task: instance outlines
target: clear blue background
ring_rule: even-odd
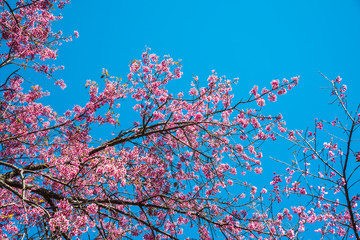
[[[314,118],[333,120],[335,115],[339,115],[339,108],[327,104],[331,101],[329,90],[319,88],[331,86],[321,75],[319,71],[333,79],[340,75],[348,88],[348,98],[352,111],[360,102],[359,90],[360,86],[360,0],[334,1],[336,0],[299,1],[277,0],[273,1],[257,0],[192,1],[188,0],[178,1],[159,0],[155,1],[119,1],[115,0],[97,1],[93,0],[83,1],[72,1],[61,13],[64,18],[55,24],[54,28],[63,30],[64,35],[71,35],[75,29],[80,32],[80,37],[60,47],[57,63],[65,66],[65,71],[58,71],[56,76],[65,80],[68,86],[64,91],[54,88],[51,81],[46,85],[51,91],[51,96],[45,100],[61,113],[77,104],[85,104],[88,99],[84,84],[87,79],[99,81],[102,68],[108,69],[111,75],[126,78],[131,60],[138,59],[147,46],[159,55],[169,54],[175,59],[182,59],[184,77],[175,83],[176,91],[187,91],[193,74],[198,75],[204,82],[214,68],[219,75],[225,75],[229,78],[239,77],[239,84],[233,89],[237,97],[249,97],[249,91],[254,84],[264,87],[270,87],[269,82],[273,79],[289,78],[300,75],[301,79],[298,87],[279,99],[276,104],[267,102],[266,111],[274,115],[281,111],[291,129],[303,129],[314,124]],[[123,104],[120,120],[124,128],[128,126],[137,118],[128,110],[133,106]]]
[[[259,1],[231,0],[219,1],[117,1],[113,0],[101,1],[90,0],[86,1],[72,1],[62,12],[64,19],[55,24],[55,29],[62,29],[65,35],[70,35],[75,30],[79,31],[81,37],[60,47],[57,63],[65,66],[65,70],[58,72],[57,77],[64,79],[69,87],[64,91],[52,91],[52,95],[49,99],[61,112],[75,104],[86,102],[84,84],[87,79],[99,80],[102,68],[107,68],[112,75],[124,78],[129,71],[128,65],[130,61],[140,57],[146,45],[159,55],[169,54],[175,59],[182,59],[184,76],[177,84],[186,89],[194,73],[204,81],[212,69],[230,78],[240,77],[240,84],[234,89],[239,95],[247,97],[249,89],[255,84],[268,87],[271,80],[277,78],[281,79],[300,75],[301,79],[299,87],[273,105],[274,111],[281,111],[293,127],[300,128],[313,122],[313,117],[327,116],[328,91],[318,89],[329,85],[319,73],[320,71],[332,79],[340,75],[349,88],[349,101],[358,104],[360,99],[356,92],[360,87],[359,79],[360,61],[360,0],[336,1],[331,0],[317,1]]]
[[[340,75],[349,88],[348,92],[350,108],[354,109],[360,102],[359,92],[360,48],[360,0],[339,1],[331,0],[310,1],[268,0],[179,1],[149,1],[141,0],[135,1],[99,0],[73,1],[62,12],[64,19],[55,24],[54,28],[63,30],[64,35],[70,35],[75,30],[79,31],[80,37],[72,42],[64,44],[60,49],[57,64],[65,65],[65,70],[57,73],[56,77],[64,79],[68,87],[63,91],[44,83],[51,92],[51,96],[44,101],[61,113],[77,104],[83,104],[88,100],[84,86],[86,79],[99,80],[102,68],[107,68],[111,75],[126,78],[130,61],[140,57],[146,45],[159,55],[169,54],[175,59],[182,59],[184,77],[175,84],[178,89],[186,90],[190,83],[192,74],[198,75],[202,81],[215,69],[219,75],[225,75],[230,78],[239,77],[239,83],[233,90],[238,97],[248,97],[248,92],[254,84],[264,87],[270,87],[269,82],[273,79],[289,78],[300,75],[301,79],[298,86],[287,95],[279,98],[279,102],[271,104],[267,102],[267,112],[274,114],[281,112],[287,121],[290,128],[302,129],[313,125],[315,117],[332,120],[339,109],[328,105],[330,101],[329,91],[319,89],[330,85],[319,73],[320,71],[332,79]],[[264,159],[264,185],[269,183],[273,167],[269,155],[286,160],[288,156],[281,153],[288,148],[277,146]],[[132,107],[124,104],[120,119],[123,127],[127,126],[134,121],[135,115],[126,110]],[[33,75],[34,80],[39,75]]]

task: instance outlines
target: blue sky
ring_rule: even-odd
[[[323,108],[329,102],[328,93],[318,88],[328,86],[326,80],[317,72],[320,71],[331,78],[341,75],[349,88],[349,100],[358,103],[359,99],[354,91],[360,87],[358,79],[360,48],[360,0],[340,1],[259,1],[246,1],[242,0],[232,1],[120,1],[110,0],[101,2],[90,0],[85,2],[81,1],[72,1],[62,13],[65,18],[56,24],[55,28],[62,29],[65,34],[71,34],[73,30],[79,31],[80,37],[72,42],[64,44],[60,49],[57,64],[65,65],[66,70],[58,73],[58,77],[64,79],[69,87],[65,91],[52,92],[51,100],[61,110],[85,101],[84,96],[78,92],[84,91],[83,85],[87,79],[98,80],[103,68],[107,68],[111,74],[124,78],[128,72],[129,61],[139,58],[146,45],[159,55],[169,54],[176,59],[182,59],[184,76],[179,84],[186,88],[193,73],[202,79],[206,79],[212,69],[230,78],[239,77],[241,82],[236,90],[240,95],[247,95],[252,85],[267,86],[272,79],[290,78],[297,75],[301,76],[300,86],[273,106],[275,111],[280,109],[289,120],[297,121],[300,113],[306,125],[318,114],[327,114],[327,110]],[[60,95],[63,101],[57,102]]]
[[[239,83],[234,89],[235,95],[248,97],[248,92],[254,84],[269,87],[269,82],[273,79],[289,78],[300,75],[299,86],[285,96],[279,98],[279,102],[268,105],[267,112],[275,114],[282,112],[290,128],[302,129],[313,125],[315,117],[332,120],[339,109],[330,105],[329,91],[319,88],[329,86],[326,80],[320,75],[319,71],[333,79],[340,75],[348,86],[350,108],[360,103],[358,91],[360,87],[359,75],[360,65],[360,1],[310,0],[297,1],[281,0],[250,0],[197,1],[193,0],[171,1],[167,0],[157,1],[119,1],[115,0],[99,1],[92,0],[82,1],[72,1],[62,12],[64,19],[57,23],[54,27],[63,31],[65,35],[70,35],[75,30],[79,31],[81,37],[60,47],[57,63],[65,66],[65,70],[57,73],[57,77],[64,79],[68,86],[64,91],[44,83],[51,91],[51,96],[45,101],[59,112],[63,112],[77,104],[84,104],[87,98],[84,86],[86,79],[99,80],[102,68],[108,69],[111,75],[125,78],[129,70],[128,65],[130,61],[140,57],[146,46],[159,55],[169,54],[175,59],[182,59],[184,76],[175,86],[186,91],[193,73],[204,81],[214,68],[219,75],[225,75],[229,78],[239,77]],[[134,120],[135,115],[123,111],[120,120],[125,127]]]
[[[63,19],[55,24],[54,28],[62,30],[65,35],[70,35],[75,30],[79,31],[81,37],[60,47],[57,63],[65,66],[65,70],[57,72],[57,77],[64,79],[68,86],[64,91],[53,90],[52,83],[46,85],[51,91],[51,95],[46,101],[61,113],[77,104],[84,104],[87,98],[84,86],[86,79],[99,80],[102,68],[108,69],[111,75],[126,78],[130,61],[140,57],[146,45],[159,55],[169,54],[175,59],[182,59],[184,77],[175,83],[176,88],[186,91],[194,73],[204,81],[214,68],[219,75],[225,75],[229,78],[239,77],[239,83],[233,90],[238,97],[248,97],[248,92],[254,84],[269,87],[269,82],[273,79],[290,78],[297,75],[301,77],[299,86],[288,94],[266,108],[269,113],[276,114],[281,111],[291,128],[302,129],[313,124],[315,118],[332,120],[337,113],[338,108],[329,105],[329,91],[320,88],[329,86],[328,82],[319,74],[319,70],[331,79],[339,75],[348,86],[348,100],[353,109],[360,101],[357,91],[360,87],[359,75],[360,57],[360,0],[337,1],[333,0],[303,1],[278,0],[274,1],[261,0],[247,1],[243,0],[205,1],[169,1],[165,0],[153,1],[121,1],[109,0],[100,2],[95,0],[81,1],[73,1],[62,10]],[[124,104],[122,111],[126,111],[120,119],[124,127],[134,121],[133,116],[124,108],[131,107]]]

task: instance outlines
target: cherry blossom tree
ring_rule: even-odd
[[[279,202],[281,201],[279,188],[283,191],[283,196],[298,195],[302,202],[299,206],[293,205],[290,210],[286,209],[277,214],[277,220],[281,221],[286,218],[297,217],[297,233],[293,230],[297,237],[306,230],[305,225],[313,224],[315,232],[321,233],[322,238],[334,238],[343,239],[351,238],[360,239],[359,233],[360,227],[359,223],[360,217],[358,204],[359,200],[359,164],[360,156],[359,147],[360,105],[350,111],[346,96],[347,87],[339,76],[332,81],[323,75],[330,85],[329,89],[333,98],[331,104],[338,105],[337,118],[330,120],[315,120],[314,130],[290,130],[280,127],[276,136],[285,139],[293,144],[294,154],[292,162],[274,159],[288,166],[285,173],[277,173],[272,182]]]
[[[1,33],[0,46],[2,47],[0,69],[10,64],[19,66],[21,68],[31,68],[38,72],[46,74],[48,78],[53,78],[52,73],[57,69],[62,69],[62,66],[50,66],[42,63],[37,60],[44,61],[48,59],[56,59],[57,53],[56,45],[60,45],[64,41],[71,41],[73,36],[63,37],[61,31],[53,32],[51,28],[52,22],[60,20],[62,16],[56,16],[50,11],[56,7],[62,9],[68,0],[64,1],[52,0],[29,0],[17,1],[14,3],[4,0],[0,1],[1,14],[0,23]],[[65,86],[63,80],[56,80],[56,84],[64,88]],[[75,30],[75,36],[78,37],[78,34]]]
[[[40,102],[48,93],[43,91],[39,85],[25,87],[21,69],[30,68],[53,79],[52,73],[59,67],[48,66],[44,60],[56,58],[56,46],[72,39],[51,31],[51,23],[61,18],[52,14],[52,7],[64,8],[65,1],[45,0],[18,1],[13,6],[7,1],[1,0],[1,45],[8,49],[2,56],[1,70],[8,66],[17,66],[20,70],[10,73],[1,86],[0,111],[0,140],[2,148],[0,154],[0,235],[2,239],[120,239],[124,238],[163,239],[184,239],[190,236],[202,239],[291,239],[300,238],[308,225],[316,227],[315,231],[324,238],[353,236],[358,240],[359,217],[357,204],[358,198],[355,160],[359,160],[359,153],[352,148],[359,121],[358,112],[350,113],[345,102],[345,86],[339,88],[340,78],[330,81],[333,94],[344,111],[346,120],[337,119],[328,125],[338,127],[347,138],[339,138],[340,134],[328,132],[334,138],[322,145],[319,131],[326,132],[325,121],[317,121],[314,132],[288,130],[281,115],[264,115],[262,110],[298,84],[299,77],[271,81],[268,88],[252,87],[249,97],[238,100],[231,91],[238,81],[217,75],[214,70],[204,82],[194,75],[187,92],[170,92],[169,82],[182,80],[182,64],[168,56],[160,57],[146,49],[140,58],[131,62],[126,80],[111,76],[105,68],[99,81],[87,81],[85,85],[89,91],[89,101],[82,106],[77,105],[60,115]],[[297,147],[298,156],[294,161],[281,160],[288,168],[284,173],[278,172],[269,180],[272,190],[251,184],[251,176],[261,174],[263,154],[260,146],[266,141],[281,141],[282,137]],[[120,129],[118,109],[125,100],[138,114],[131,128]],[[99,142],[91,136],[94,128],[100,124],[114,129],[116,134],[113,138]],[[299,195],[307,204],[295,205],[290,202]],[[64,81],[55,79],[55,84],[65,87]],[[290,200],[288,207],[281,205]]]

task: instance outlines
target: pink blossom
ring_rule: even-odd
[[[265,106],[265,102],[264,98],[258,98],[256,101],[258,106],[262,107]]]
[[[61,89],[65,89],[66,87],[66,85],[63,80],[59,79],[60,80],[56,80],[55,85],[57,85],[61,87]]]
[[[283,95],[287,93],[287,90],[285,88],[281,88],[281,89],[277,91],[278,96],[279,95]]]
[[[335,82],[340,83],[342,80],[343,79],[339,76],[337,76],[337,79],[336,77]]]
[[[269,93],[268,98],[269,101],[276,102],[277,100],[277,96],[275,94],[271,93]]]
[[[263,169],[260,167],[261,168],[257,167],[253,170],[256,172],[254,173],[261,174]]]
[[[279,88],[279,81],[280,80],[276,79],[271,81],[272,89],[274,89],[274,90]]]
[[[198,92],[196,88],[192,88],[189,92],[189,95],[193,96],[197,96],[198,94]]]
[[[250,95],[254,95],[255,96],[256,95],[258,90],[258,86],[256,85],[254,85],[250,92]]]
[[[257,187],[253,186],[251,188],[251,195],[255,195],[257,191]]]
[[[88,213],[92,215],[96,214],[98,210],[98,206],[95,204],[90,204],[89,206],[88,204],[87,211]]]

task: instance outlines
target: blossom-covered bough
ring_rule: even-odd
[[[0,24],[1,34],[0,45],[1,49],[0,56],[1,58],[0,69],[10,64],[18,66],[25,69],[30,68],[38,72],[46,74],[48,78],[53,78],[52,74],[55,70],[64,68],[61,66],[50,66],[42,63],[37,60],[44,61],[48,59],[56,59],[57,55],[57,50],[56,46],[61,45],[63,41],[71,41],[73,36],[63,37],[61,31],[53,32],[51,28],[52,22],[57,21],[63,17],[52,14],[52,10],[56,7],[62,9],[68,0],[64,1],[52,0],[24,0],[14,1],[0,0],[1,13]],[[65,87],[63,80],[56,80],[56,84]],[[75,32],[76,38],[79,33]]]
[[[306,224],[323,222],[318,232],[325,237],[332,231],[334,236],[342,237],[352,233],[359,240],[355,226],[359,223],[354,189],[349,184],[350,177],[355,178],[347,169],[356,166],[352,161],[356,155],[350,146],[358,121],[358,115],[354,115],[349,138],[345,140],[349,147],[338,159],[337,163],[331,164],[333,156],[324,159],[324,154],[339,154],[334,142],[327,143],[324,149],[319,149],[313,133],[311,139],[286,129],[281,115],[271,116],[260,113],[266,100],[274,102],[298,83],[298,77],[283,81],[273,80],[268,89],[255,86],[251,89],[249,99],[236,101],[231,89],[237,82],[212,73],[204,84],[195,76],[187,92],[171,93],[167,87],[170,81],[180,81],[182,75],[180,63],[167,56],[161,58],[147,49],[139,60],[132,61],[126,82],[112,76],[104,69],[102,76],[103,89],[94,81],[87,81],[86,86],[89,90],[89,101],[83,106],[76,106],[61,115],[41,103],[41,98],[47,95],[37,84],[26,89],[23,83],[24,79],[18,73],[23,68],[30,67],[52,78],[53,69],[40,62],[49,58],[56,58],[56,44],[63,40],[71,40],[51,31],[51,22],[59,19],[51,14],[51,9],[57,7],[62,8],[66,2],[42,0],[19,1],[13,6],[7,1],[0,1],[2,9],[1,17],[2,45],[9,47],[2,57],[1,67],[16,65],[20,70],[10,74],[1,85],[0,112],[0,235],[2,239],[131,239],[135,238],[154,239],[184,239],[190,236],[202,239],[261,239],[300,238]],[[260,147],[263,142],[276,140],[280,135],[301,147],[306,147],[304,158],[293,162],[284,161],[289,167],[288,176],[277,174],[271,183],[274,189],[268,191],[252,184],[249,175],[262,173],[261,160],[263,156]],[[131,128],[120,130],[117,109],[120,101],[135,104],[133,108],[138,114]],[[92,128],[99,125],[112,126],[118,132],[112,139],[99,142],[91,137]],[[306,197],[310,205],[270,207],[293,193]],[[330,194],[329,186],[309,179],[311,177],[328,181],[336,193],[341,196],[339,201],[324,193]],[[308,153],[325,169],[315,173],[309,169]],[[346,109],[341,92],[334,84],[333,89],[335,95],[340,97],[341,105]],[[334,125],[341,126],[346,132],[346,126],[338,120]],[[65,87],[64,82],[56,80],[56,84]],[[302,184],[294,181],[304,177]],[[301,186],[308,183],[309,190]],[[318,122],[318,128],[324,123]]]
[[[359,147],[360,105],[355,106],[353,112],[349,108],[346,96],[347,87],[339,76],[332,81],[322,74],[330,84],[331,96],[335,99],[330,103],[338,106],[337,117],[331,121],[315,119],[314,131],[296,131],[284,129],[276,135],[291,142],[296,149],[292,162],[277,160],[288,166],[287,173],[281,176],[276,174],[277,180],[273,181],[273,185],[284,190],[284,196],[299,195],[303,204],[299,206],[292,206],[293,215],[298,217],[298,231],[305,232],[305,225],[313,224],[315,232],[321,233],[322,238],[337,239],[345,239],[349,238],[360,239],[359,229],[360,214],[358,204],[360,196],[359,185],[359,164],[360,156]],[[278,217],[285,218],[284,214],[279,213]]]

